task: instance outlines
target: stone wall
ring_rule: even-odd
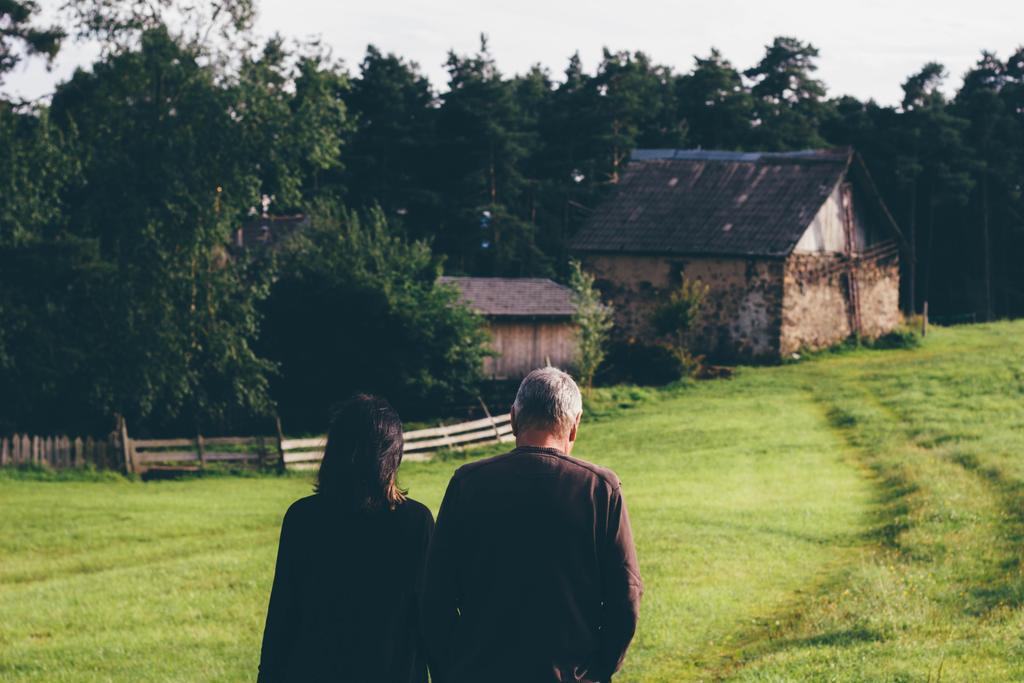
[[[840,342],[851,335],[851,325],[847,269],[843,258],[836,254],[794,254],[786,260],[785,279],[785,291],[782,314],[781,355],[787,356],[805,349],[821,349]]]
[[[616,322],[619,334],[652,342],[654,334],[648,321],[656,305],[681,283],[683,277],[705,283],[710,289],[703,309],[701,323],[692,340],[693,350],[720,361],[745,361],[778,358],[780,340],[784,261],[769,259],[719,258],[674,258],[655,256],[616,255],[587,255],[582,258],[586,269],[594,274],[603,293],[616,307]]]
[[[861,335],[871,338],[876,338],[896,328],[903,321],[899,304],[899,263],[898,256],[894,256],[870,263],[862,262],[858,270],[858,278],[861,318]]]
[[[859,294],[860,330],[862,336],[874,338],[893,330],[900,322],[899,301],[899,261],[894,255],[879,261],[856,261],[852,271],[843,256],[836,254],[808,254],[794,253],[786,260],[780,352],[784,357],[804,349],[821,349],[843,341],[853,333],[849,279],[851,275],[856,279]]]

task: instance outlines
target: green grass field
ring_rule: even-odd
[[[918,350],[852,351],[787,366],[741,370],[735,378],[662,391],[620,389],[602,392],[596,416],[583,425],[577,455],[615,469],[624,482],[646,585],[639,632],[618,681],[1024,681],[1024,322],[935,330]],[[227,477],[145,484],[123,480],[33,481],[25,475],[0,475],[0,681],[234,681],[254,678],[280,520],[289,503],[310,490],[308,477]],[[402,478],[412,495],[436,509],[448,478],[462,459],[403,466]]]

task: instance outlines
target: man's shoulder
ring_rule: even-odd
[[[487,471],[507,460],[515,454],[515,449],[501,454],[480,459],[463,465],[458,468],[453,475],[453,479],[458,480],[467,479],[480,472]]]
[[[591,477],[601,480],[614,491],[621,486],[620,480],[612,470],[578,458],[550,449],[531,449],[532,453],[556,459],[563,467],[585,477]],[[508,463],[510,459],[518,456],[517,448],[505,453],[475,461],[462,466],[455,472],[453,479],[461,480],[472,479],[476,474],[492,471],[504,464]]]
[[[601,480],[613,490],[617,489],[622,485],[615,472],[608,468],[600,466],[588,461],[564,454],[558,454],[557,456],[569,465],[590,475]]]

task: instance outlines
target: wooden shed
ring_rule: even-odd
[[[486,318],[491,339],[491,347],[497,354],[484,362],[484,374],[493,379],[520,378],[536,368],[551,365],[564,368],[572,365],[575,361],[576,333],[573,317],[576,309],[569,289],[548,279],[538,278],[497,278],[444,276],[440,281],[455,286],[468,306]]]

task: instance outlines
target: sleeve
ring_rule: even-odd
[[[290,509],[283,522],[281,532],[274,578],[269,602],[263,638],[257,683],[272,683],[286,680],[286,669],[288,656],[299,619],[298,605],[294,589],[295,578],[291,569],[294,559],[295,532],[293,514]]]
[[[588,673],[597,681],[610,681],[612,676],[621,666],[636,630],[643,587],[627,509],[620,488],[616,486],[609,501],[606,541],[601,555],[603,607],[601,629],[601,646],[596,662]]]
[[[454,639],[459,618],[458,607],[458,589],[456,561],[458,526],[458,478],[454,477],[450,482],[441,505],[427,555],[420,601],[420,626],[432,679],[436,683],[443,683],[445,673],[453,657]]]

